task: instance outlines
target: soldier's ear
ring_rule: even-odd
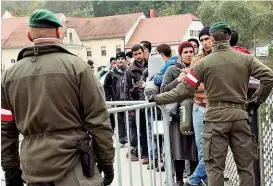
[[[214,35],[212,32],[210,36],[211,42],[215,42]]]
[[[61,33],[60,32],[60,28],[56,28],[56,36],[59,40]]]
[[[29,31],[28,30],[27,36],[30,41],[33,42],[33,40]]]

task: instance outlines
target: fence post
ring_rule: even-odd
[[[172,173],[172,166],[171,155],[170,142],[169,127],[171,119],[171,118],[169,114],[163,106],[160,106],[161,111],[162,111],[164,126],[164,138],[165,156],[165,160],[166,182],[167,184],[165,185],[169,186],[173,184]]]
[[[258,142],[259,148],[259,167],[261,171],[260,172],[260,185],[264,186],[264,181],[263,176],[264,178],[263,167],[263,145],[262,141],[263,141],[262,129],[261,114],[261,110],[259,107],[258,112],[258,126],[259,138]]]
[[[258,119],[258,110],[256,109],[252,109],[249,113],[249,117],[251,118],[250,121],[251,121],[250,125],[251,123],[251,127],[252,135],[253,133],[256,137],[258,141],[258,146],[259,144],[259,140],[260,142],[261,138],[259,134],[259,129],[258,124],[259,126]],[[255,186],[260,186],[260,166],[259,159],[261,158],[260,154],[259,154],[257,159],[254,160],[254,166],[253,164],[255,179]]]

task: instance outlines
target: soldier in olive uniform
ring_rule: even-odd
[[[228,150],[228,145],[230,145],[237,168],[240,179],[240,186],[254,186],[255,183],[253,169],[253,164],[254,160],[257,156],[257,143],[254,137],[251,133],[250,127],[248,123],[248,113],[246,112],[247,98],[248,83],[250,76],[260,80],[260,87],[255,94],[251,103],[257,106],[265,101],[271,92],[273,85],[273,73],[271,69],[266,66],[252,55],[242,53],[232,50],[229,43],[231,32],[230,28],[226,23],[216,22],[210,29],[211,38],[213,42],[212,53],[204,58],[192,68],[183,81],[174,89],[165,93],[150,97],[150,101],[154,101],[159,104],[164,104],[181,101],[193,95],[200,83],[204,83],[205,88],[208,101],[207,109],[205,115],[205,131],[203,136],[204,140],[204,156],[205,166],[208,177],[208,182],[209,186],[224,186],[224,177],[223,173],[225,168],[225,162]]]
[[[113,162],[115,152],[113,146],[112,136],[108,113],[102,88],[89,65],[81,59],[60,46],[60,31],[61,23],[53,13],[47,10],[36,10],[30,16],[28,37],[36,45],[21,50],[18,56],[18,62],[11,67],[2,75],[1,98],[1,165],[5,173],[6,186],[23,186],[23,179],[30,186],[76,186],[85,185],[96,186],[101,185],[102,179],[99,171],[104,172],[104,185],[110,185],[114,177]],[[91,135],[94,147],[90,158],[91,166],[85,169],[90,173],[85,174],[79,158],[80,152],[76,147],[77,143],[81,141],[91,142]],[[20,156],[18,151],[19,139],[19,132],[24,136],[20,150]],[[94,161],[98,162],[97,166],[93,164],[93,174],[91,165]]]

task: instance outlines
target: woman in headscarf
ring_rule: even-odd
[[[178,105],[174,106],[177,112],[176,114],[172,113],[172,121],[170,125],[170,135],[172,159],[173,163],[176,180],[176,186],[183,186],[183,175],[185,168],[185,160],[190,160],[191,164],[191,174],[195,170],[197,163],[197,152],[195,142],[194,135],[188,135],[190,136],[183,135],[180,131],[180,121],[178,111]],[[194,55],[194,48],[190,42],[186,41],[181,43],[178,49],[179,57],[175,65],[170,66],[167,70],[163,78],[163,81],[161,87],[161,92],[165,92],[169,91],[177,86],[183,79],[185,75],[188,71],[191,63],[192,58]]]

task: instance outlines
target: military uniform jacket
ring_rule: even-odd
[[[104,98],[102,87],[94,75],[91,68],[86,63],[76,56],[70,53],[58,45],[37,45],[34,47],[26,48],[21,51],[18,57],[18,62],[11,67],[2,75],[1,98],[1,113],[2,117],[1,132],[1,164],[4,171],[11,169],[18,168],[21,162],[24,180],[29,183],[42,182],[49,182],[62,179],[68,171],[72,169],[78,161],[79,157],[79,153],[76,149],[76,143],[80,140],[84,140],[90,138],[86,131],[92,136],[95,148],[94,151],[99,162],[103,162],[109,165],[113,163],[114,151],[109,116]],[[21,145],[20,154],[20,161],[18,153],[18,136],[20,132],[24,137]]]
[[[214,42],[212,53],[204,58],[192,68],[183,81],[174,89],[165,93],[157,95],[155,99],[158,104],[165,104],[173,102],[182,101],[193,95],[200,83],[203,82],[207,95],[208,102],[219,102],[239,104],[245,104],[247,100],[247,96],[248,84],[250,76],[260,80],[260,87],[256,93],[259,104],[260,103],[264,102],[272,90],[273,84],[273,71],[253,56],[235,51],[229,46],[229,41],[224,41],[222,42]],[[207,107],[205,115],[205,121],[214,122],[221,122],[248,119],[248,113],[242,109],[238,109],[230,107]]]

